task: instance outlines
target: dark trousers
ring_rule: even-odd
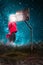
[[[14,34],[13,32],[9,38],[9,41],[13,41],[14,42],[16,38],[15,32]]]

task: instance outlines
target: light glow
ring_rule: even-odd
[[[29,18],[29,15],[28,10],[24,10],[22,11],[18,11],[14,14],[11,14],[9,17],[9,21],[11,22],[15,22],[28,20]],[[28,19],[27,19],[27,18],[28,18]]]
[[[16,22],[17,18],[16,20],[16,15],[15,14],[11,14],[9,17],[9,21],[12,22]]]
[[[21,21],[24,20],[23,14],[21,10],[20,12],[16,12],[16,17],[17,21]]]

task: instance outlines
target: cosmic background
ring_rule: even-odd
[[[6,38],[6,34],[9,32],[8,27],[8,20],[9,22],[8,18],[9,20],[9,15],[14,13],[19,10],[25,9],[26,8],[30,8],[30,20],[27,22],[29,25],[30,23],[33,29],[33,41],[40,42],[38,41],[43,41],[43,0],[0,0],[0,41],[3,41],[6,45],[7,39]],[[15,43],[19,45],[20,43],[21,45],[24,44],[31,42],[30,41],[30,31],[27,26],[24,22],[20,22],[18,23],[17,24],[18,32],[16,34],[16,38]]]

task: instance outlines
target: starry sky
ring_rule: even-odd
[[[30,10],[30,20],[26,23],[31,24],[33,31],[33,41],[38,41],[36,42],[41,41],[43,41],[43,0],[0,0],[0,40],[1,40],[5,42],[7,41],[6,36],[7,33],[9,32],[8,27],[8,20],[9,22],[8,18],[9,20],[9,15],[14,13],[15,15],[16,11],[26,9],[24,8],[29,8]],[[30,31],[28,27],[25,23],[26,22],[22,22],[22,21],[18,23],[17,24],[18,32],[16,34],[16,41],[15,39],[16,44],[21,44],[19,43],[24,44],[31,42],[30,39]]]

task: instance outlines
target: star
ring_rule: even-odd
[[[21,5],[21,2],[19,2],[19,5]]]

